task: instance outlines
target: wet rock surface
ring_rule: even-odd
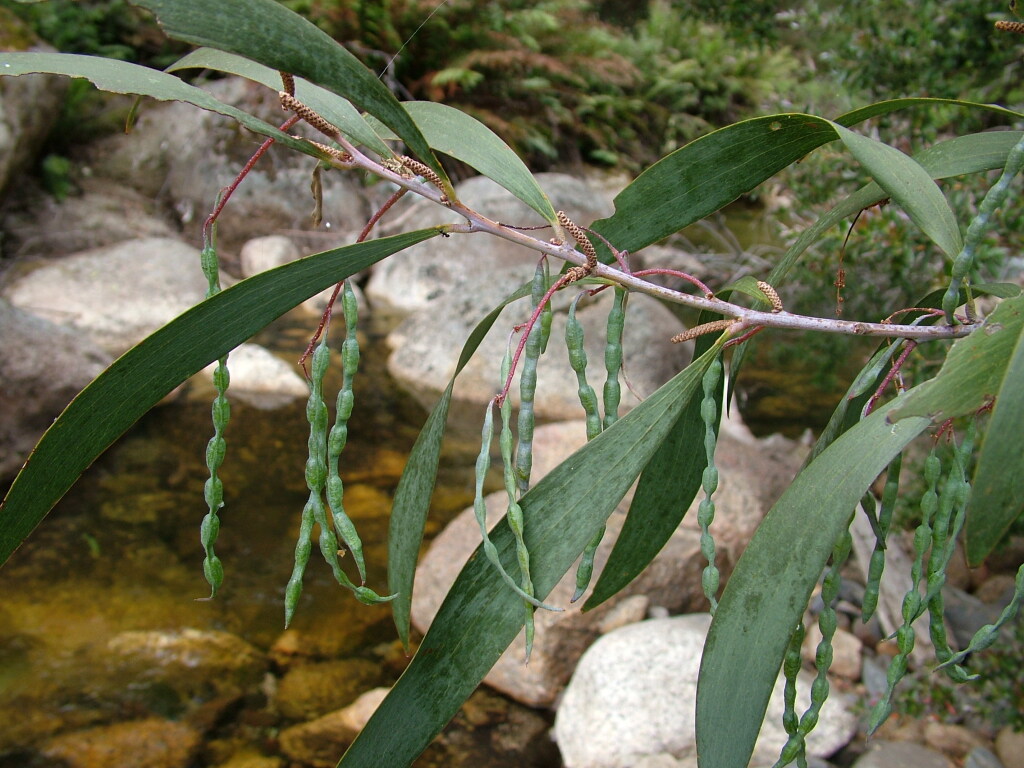
[[[137,768],[188,768],[198,750],[200,737],[194,730],[183,724],[151,718],[140,721],[120,723],[67,734],[57,737],[44,744],[40,751],[45,758],[72,768],[102,768],[131,765]]]

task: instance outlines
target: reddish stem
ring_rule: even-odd
[[[333,307],[345,281],[341,280],[335,285],[334,289],[320,320],[319,324],[306,349],[300,358],[298,362],[308,380],[309,376],[305,363],[312,353],[315,345],[329,326],[333,311]],[[389,198],[371,217],[360,233],[355,242],[360,244],[368,237],[373,228],[383,216],[408,190],[403,187],[393,193]]]
[[[513,357],[507,377],[502,390],[495,400],[498,406],[502,405],[508,394],[517,365],[533,327],[552,295],[568,281],[569,275],[562,275],[546,292],[534,310],[529,320],[524,324],[515,327],[514,331],[525,329]]]
[[[222,189],[214,209],[205,221],[203,227],[203,238],[204,248],[209,247],[211,230],[214,224],[233,193],[263,155],[276,140],[268,137],[254,153],[233,181],[227,186]],[[292,116],[279,127],[281,131],[287,130],[296,124],[301,119],[297,116]]]
[[[899,373],[900,370],[909,355],[917,346],[917,342],[913,340],[906,340],[904,349],[899,356],[893,363],[889,371],[865,407],[864,413],[865,417],[871,413],[887,387]],[[903,389],[902,381],[898,385],[898,389]]]
[[[728,340],[723,346],[723,349],[732,346],[740,344],[748,340],[765,329],[765,326],[758,326],[753,328],[737,338]]]
[[[646,275],[658,274],[672,276],[679,278],[691,283],[703,292],[706,299],[714,299],[714,294],[707,285],[695,277],[684,272],[676,270],[664,268],[652,268],[633,273],[634,277],[648,276]]]

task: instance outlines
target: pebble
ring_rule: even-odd
[[[1007,725],[998,733],[995,743],[995,753],[1006,768],[1024,768],[1024,733],[1016,732]]]

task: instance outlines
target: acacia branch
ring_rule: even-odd
[[[926,326],[854,321],[794,314],[783,311],[765,311],[753,309],[712,297],[688,294],[655,284],[621,269],[601,263],[590,266],[586,255],[567,244],[543,240],[485,217],[432,185],[413,176],[401,174],[361,152],[335,128],[329,136],[341,145],[348,156],[345,163],[333,158],[327,160],[342,169],[361,168],[437,204],[455,211],[465,219],[465,223],[444,225],[444,234],[469,234],[483,232],[521,245],[533,251],[543,253],[578,266],[591,267],[590,274],[627,288],[659,299],[735,319],[734,332],[761,327],[863,336],[912,339],[920,341],[963,338],[981,327],[981,321],[962,324]]]

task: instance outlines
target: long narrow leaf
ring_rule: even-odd
[[[668,236],[721,208],[818,147],[836,138],[835,127],[828,121],[815,116],[800,114],[778,114],[740,122],[701,137],[669,155],[646,170],[615,198],[615,214],[592,226],[618,248],[636,251]]]
[[[343,97],[360,109],[372,115],[391,128],[421,160],[432,168],[448,183],[445,173],[411,118],[387,87],[350,53],[316,26],[273,0],[132,0],[135,4],[152,12],[170,37],[191,43],[237,54],[279,71],[287,72],[321,86]]]
[[[461,572],[422,642],[415,658],[344,756],[339,766],[350,768],[409,765],[456,712],[523,626],[522,600],[504,584],[498,572],[478,548]],[[694,363],[541,480],[522,499],[526,539],[531,555],[531,573],[538,598],[547,595],[575,560],[665,438],[684,407],[700,388],[701,377],[717,348]],[[516,568],[515,541],[505,520],[490,533],[507,570]]]
[[[258,274],[227,289],[182,314],[121,356],[74,399],[39,441],[0,507],[0,561],[1,565],[94,460],[125,431],[175,387],[246,340],[280,315],[322,290],[392,254],[439,234],[436,228],[338,248]]]
[[[1002,390],[1006,376],[1007,364],[1014,352],[1024,324],[1024,295],[1003,300],[986,320],[982,329],[955,342],[938,374],[935,378],[916,388],[912,397],[901,398],[900,406],[892,412],[892,420],[896,421],[907,417],[926,416],[938,423],[950,418],[973,413]]]
[[[218,100],[202,89],[188,84],[174,76],[160,71],[125,62],[93,56],[69,54],[25,52],[0,52],[0,76],[15,76],[32,73],[49,73],[89,79],[98,89],[111,92],[146,96],[165,101],[180,101],[233,118],[250,130],[275,139],[285,145],[302,152],[320,156],[308,143],[296,139],[265,122]]]
[[[592,592],[583,607],[584,611],[593,609],[620,591],[641,573],[659,553],[679,525],[700,488],[703,471],[707,465],[706,452],[703,440],[694,438],[703,434],[704,427],[701,415],[702,398],[694,397],[684,408],[669,434],[643,471],[621,531]],[[709,335],[698,339],[695,356],[703,353],[712,345],[713,337]],[[720,403],[724,381],[720,381],[718,397]],[[717,414],[720,423],[722,408]]]
[[[367,147],[383,157],[391,157],[393,153],[374,131],[356,108],[344,98],[301,78],[295,78],[295,97],[319,113],[356,143]],[[187,55],[166,69],[167,73],[193,68],[210,69],[237,75],[278,91],[282,86],[279,72],[238,55],[210,48],[201,48]]]
[[[436,480],[442,442],[456,378],[468,362],[504,308],[511,302],[530,295],[530,284],[525,284],[512,294],[481,320],[466,341],[451,380],[426,421],[411,452],[395,492],[389,523],[388,548],[388,572],[389,592],[398,596],[391,602],[394,621],[399,637],[407,650],[409,645],[411,602],[416,568],[431,498]]]
[[[1024,114],[995,104],[986,104],[961,100],[919,97],[888,100],[869,105],[843,114],[834,119],[836,123],[848,127],[872,118],[909,108],[935,106],[958,106],[973,109],[995,112],[1012,119],[1020,119]]]
[[[436,102],[414,101],[403,104],[432,148],[464,162],[503,187],[536,211],[550,223],[556,220],[554,208],[530,171],[514,151],[488,127],[473,117],[453,107]],[[383,133],[383,138],[391,138]]]
[[[893,200],[904,210],[914,223],[952,259],[956,257],[963,245],[956,219],[945,198],[927,171],[919,164],[896,148],[837,126],[839,136],[849,150]]]
[[[698,759],[701,768],[735,768],[748,764],[789,639],[840,533],[847,526],[854,507],[875,478],[906,445],[929,425],[929,419],[913,418],[891,425],[886,418],[891,406],[885,406],[851,429],[801,472],[765,518],[731,576],[714,617],[705,646],[698,683],[696,718]]]
[[[966,541],[967,562],[973,566],[978,566],[1000,541],[1024,508],[1024,475],[1015,469],[1020,460],[1020,440],[1024,430],[1024,329],[1021,330],[996,399],[995,406],[983,442],[975,471],[968,511]]]
[[[940,142],[915,155],[914,158],[935,180],[1003,168],[1008,154],[1024,134],[1019,131],[1001,131],[967,135]],[[816,222],[801,234],[772,271],[768,281],[773,285],[780,285],[803,253],[830,229],[844,219],[884,199],[887,195],[878,184],[872,182],[853,193],[826,213]]]

